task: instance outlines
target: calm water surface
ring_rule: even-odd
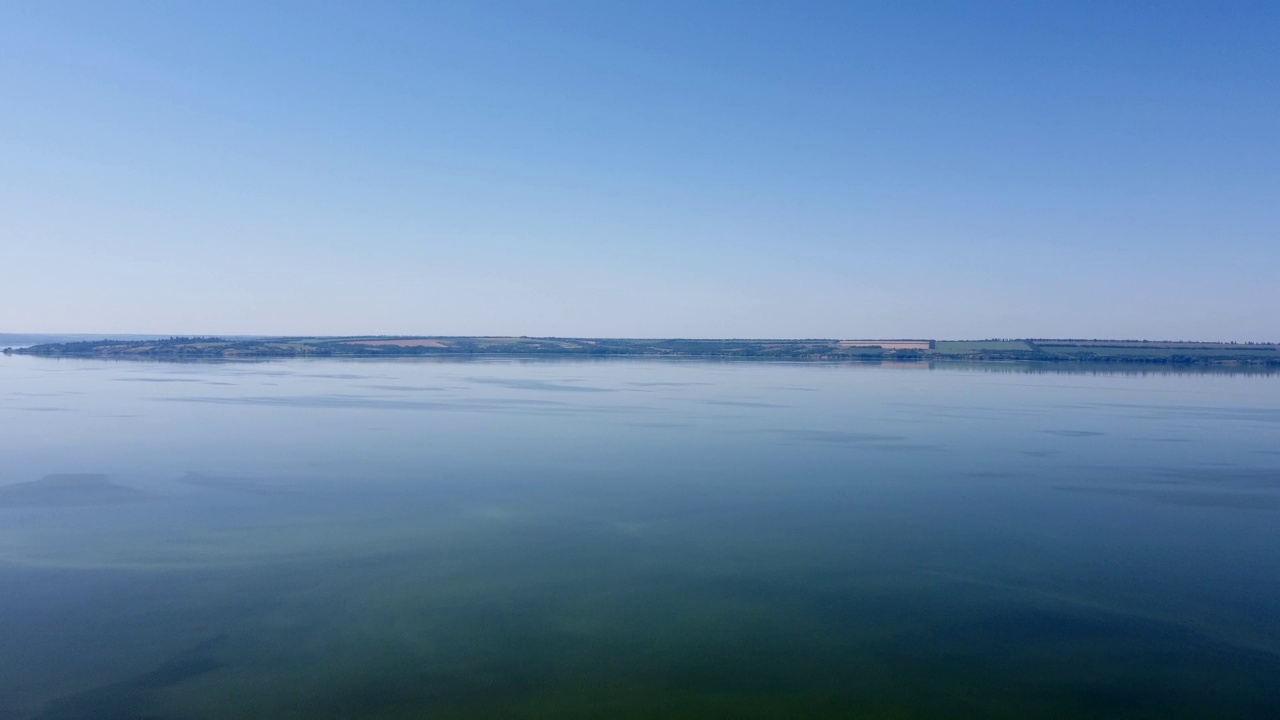
[[[0,718],[53,720],[170,720],[202,718],[1280,718],[1280,376],[1253,373],[1061,372],[991,364],[941,367],[641,361],[294,361],[259,363],[171,364],[0,357]]]

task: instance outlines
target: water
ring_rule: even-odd
[[[1069,372],[995,364],[941,367],[648,361],[302,361],[208,364],[75,361],[0,357],[0,718],[51,720],[168,720],[192,718],[1267,718],[1280,714],[1280,379],[1265,373]]]

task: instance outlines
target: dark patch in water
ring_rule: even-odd
[[[55,474],[45,476],[39,480],[0,486],[0,507],[44,507],[77,506],[124,503],[143,499],[147,495],[137,489],[113,483],[104,474]]]
[[[1087,641],[1098,638],[1113,638],[1119,640],[1130,640],[1143,636],[1144,630],[1138,622],[1127,622],[1122,619],[1094,613],[1075,613],[1063,610],[1049,610],[1025,607],[1007,610],[998,615],[984,617],[972,622],[942,630],[939,634],[944,637],[948,635],[969,642],[981,638],[984,642],[1000,644],[1015,642],[1035,645],[1050,642],[1066,642]]]
[[[921,634],[895,638],[877,648],[886,672],[918,677],[925,672],[931,677],[922,699],[939,710],[920,717],[963,717],[965,702],[979,701],[970,716],[987,716],[974,690],[981,689],[1008,707],[1054,708],[1054,717],[1133,718],[1267,717],[1277,704],[1272,681],[1280,669],[1277,657],[1206,637],[1181,626],[1127,616],[1083,610],[1033,608],[1014,605],[999,613],[934,628]],[[1240,709],[1251,706],[1258,714],[1240,714]]]
[[[1122,469],[1106,466],[1083,466],[1078,469],[1088,476],[1113,479],[1114,484],[1101,486],[1124,488],[1126,483],[1177,485],[1217,491],[1225,489],[1264,490],[1280,490],[1280,468],[1242,467],[1233,463],[1201,463],[1196,465],[1180,466],[1143,466]]]
[[[1245,488],[1270,489],[1280,489],[1280,468],[1249,468],[1228,465],[1224,466],[1198,468],[1194,467],[1160,467],[1150,468],[1147,472],[1158,477],[1182,482],[1215,486],[1230,485]]]
[[[612,392],[612,388],[603,388],[562,383],[555,383],[531,379],[481,378],[479,376],[466,379],[471,383],[494,385],[515,389],[566,392]]]
[[[708,399],[700,402],[710,405],[755,408],[782,408],[788,406],[774,403],[752,401],[718,400]]]
[[[293,491],[289,488],[263,481],[251,479],[208,475],[196,472],[188,472],[176,481],[188,485],[212,489],[267,495],[287,494]]]
[[[1280,409],[1274,408],[1215,407],[1205,406],[1188,406],[1141,404],[1098,403],[1093,406],[1100,407],[1152,410],[1158,411],[1163,415],[1172,415],[1183,418],[1189,417],[1218,420],[1237,420],[1275,422],[1280,422]]]
[[[212,396],[193,396],[154,398],[155,401],[297,408],[304,409],[364,409],[426,411],[502,412],[511,413],[579,415],[634,415],[654,412],[652,408],[616,405],[596,406],[579,406],[560,401],[529,398],[484,398],[445,401],[419,400],[361,395],[331,394],[333,395],[220,397]]]
[[[564,403],[549,400],[521,399],[454,401],[403,400],[363,395],[334,394],[329,395],[278,396],[202,397],[198,396],[159,398],[160,401],[309,408],[345,408],[411,410],[473,410],[510,409],[522,406],[565,406]]]
[[[226,636],[218,636],[203,641],[188,651],[159,665],[155,669],[121,681],[67,696],[51,702],[47,708],[32,720],[162,720],[160,716],[148,712],[155,692],[220,669],[225,664],[210,655]]]
[[[878,443],[866,445],[865,447],[878,450],[884,450],[902,452],[933,452],[944,450],[945,446],[940,444],[918,443]]]
[[[781,429],[768,431],[777,434],[796,440],[826,444],[857,445],[872,443],[887,443],[905,440],[905,436],[845,431],[812,430],[798,429]]]
[[[232,367],[231,372],[238,375],[251,376],[280,377],[287,377],[295,375],[294,371],[284,370],[244,370]]]
[[[344,373],[315,373],[313,374],[299,374],[298,377],[322,379],[355,380],[366,380],[375,378],[378,376]]]
[[[335,677],[316,693],[314,707],[309,708],[309,717],[347,718],[408,717],[431,717],[430,709],[451,706],[482,705],[497,698],[514,699],[533,691],[539,680],[546,683],[550,679],[533,667],[523,664],[520,659],[504,661],[497,658],[459,668],[453,668],[433,673],[425,673],[414,668],[414,658],[406,657],[403,661],[374,672],[364,672]]]
[[[671,388],[701,386],[708,386],[712,383],[702,382],[669,382],[647,381],[628,381],[626,385],[638,387],[647,387],[660,388],[664,387]]]
[[[1042,432],[1063,437],[1081,438],[1088,437],[1096,437],[1105,435],[1107,433],[1095,431],[1073,430],[1044,430]]]
[[[1280,495],[1239,492],[1224,492],[1197,490],[1173,490],[1154,487],[1110,487],[1055,485],[1054,489],[1072,492],[1115,496],[1149,500],[1168,504],[1198,507],[1212,507],[1267,511],[1280,510]]]

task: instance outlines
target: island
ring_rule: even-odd
[[[524,356],[554,355],[575,356],[623,356],[691,358],[766,359],[805,361],[869,360],[903,362],[920,361],[1020,361],[1070,363],[1116,363],[1280,366],[1280,344],[1129,340],[1043,339],[929,340],[924,339],[852,340],[830,339],[667,339],[419,336],[348,336],[344,337],[173,337],[162,339],[89,340],[40,344],[2,350],[6,354],[58,357],[191,360],[308,357],[389,357],[489,355]]]

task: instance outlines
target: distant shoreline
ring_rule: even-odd
[[[298,357],[403,357],[488,355],[503,356],[651,357],[690,358],[767,359],[802,361],[862,360],[903,361],[945,360],[960,361],[1012,361],[1058,363],[1111,363],[1153,365],[1221,365],[1280,366],[1280,345],[1269,343],[1211,343],[1125,340],[1003,339],[962,341],[905,339],[882,340],[788,339],[751,339],[747,340],[414,336],[347,336],[343,337],[277,337],[255,338],[181,337],[157,339],[76,340],[3,349],[5,354],[56,357],[164,360],[293,358]]]

